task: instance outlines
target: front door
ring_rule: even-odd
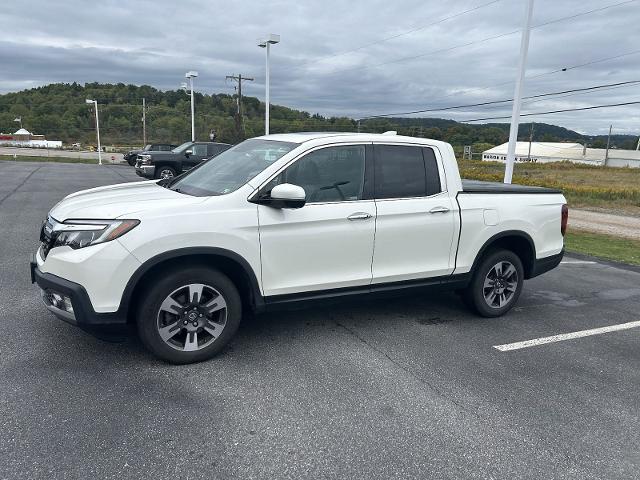
[[[185,171],[197,165],[204,160],[207,156],[207,145],[203,143],[198,143],[191,146],[192,153],[187,157],[183,161],[183,170]]]
[[[373,251],[376,209],[373,199],[364,199],[365,145],[339,145],[319,148],[300,158],[281,172],[261,190],[266,194],[276,185],[284,182],[304,187],[307,202],[304,207],[297,209],[278,209],[264,205],[258,205],[262,272],[262,282],[265,296],[281,295],[370,285],[371,279],[371,266]]]

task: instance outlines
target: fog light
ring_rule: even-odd
[[[71,313],[73,313],[73,308],[72,303],[70,297],[62,295],[56,292],[48,291],[45,295],[46,299],[50,305],[58,309]]]
[[[64,296],[63,299],[64,304],[64,308],[67,312],[72,313],[73,313],[73,308],[70,297]]]

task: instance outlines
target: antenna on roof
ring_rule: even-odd
[[[384,135],[397,135],[397,131],[385,131],[385,132],[381,134]]]

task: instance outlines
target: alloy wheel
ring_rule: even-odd
[[[162,169],[160,173],[160,178],[163,179],[173,178],[174,176],[173,171],[172,171],[168,169]]]
[[[227,302],[221,293],[213,287],[205,284],[189,284],[178,288],[169,294],[161,304],[157,316],[157,330],[160,337],[168,346],[180,351],[196,351],[204,349],[216,340],[225,328],[227,317]]]
[[[501,308],[508,304],[514,297],[517,290],[519,280],[517,271],[514,265],[508,261],[500,261],[491,268],[485,277],[483,288],[483,295],[486,303],[489,307],[497,309]]]

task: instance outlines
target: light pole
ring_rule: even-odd
[[[195,128],[194,105],[194,96],[193,83],[193,79],[198,76],[198,71],[189,71],[185,74],[185,78],[189,79],[190,94],[191,104],[191,130],[192,132],[191,139],[194,143],[195,139]]]
[[[96,131],[97,139],[98,157],[99,161],[99,165],[102,165],[101,154],[101,147],[99,129],[99,122],[98,105],[97,100],[87,99],[86,100],[86,104],[93,104],[95,108]]]
[[[510,184],[512,180],[515,158],[521,104],[522,90],[524,80],[530,33],[531,18],[533,10],[534,0],[527,0],[526,7],[524,24],[522,32],[520,55],[518,65],[518,74],[516,79],[509,138],[507,156],[505,169],[504,182]]]
[[[269,122],[270,90],[270,45],[280,43],[280,35],[270,34],[265,38],[258,40],[258,46],[262,48],[266,48],[266,59],[265,94],[265,135],[269,135]]]

